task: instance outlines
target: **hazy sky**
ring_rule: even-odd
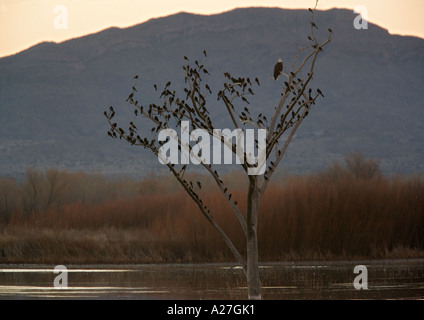
[[[58,42],[71,38],[96,32],[112,26],[127,27],[147,20],[151,18],[164,16],[182,11],[205,14],[212,14],[230,10],[237,7],[260,6],[288,8],[308,8],[314,6],[315,0],[216,0],[210,1],[200,0],[55,0],[0,0],[0,57],[16,53],[42,41],[54,41]],[[424,12],[424,0],[319,0],[318,9],[341,8],[353,9],[358,5],[365,5],[368,11],[368,21],[375,23],[387,29],[392,33],[420,36],[424,39],[424,24],[422,16]]]

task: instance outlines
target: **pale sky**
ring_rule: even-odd
[[[56,0],[0,0],[0,57],[16,53],[43,41],[53,41],[58,42],[96,32],[112,26],[119,27],[128,27],[145,21],[151,18],[156,18],[183,11],[202,14],[214,14],[240,7],[259,6],[287,8],[307,8],[315,6],[315,0],[215,0],[211,1],[201,0]],[[345,8],[353,10],[357,5],[364,5],[368,12],[368,21],[379,25],[387,29],[393,34],[412,35],[424,38],[424,0],[319,0],[318,9]]]

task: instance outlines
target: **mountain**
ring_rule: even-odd
[[[184,56],[202,60],[211,75],[209,82],[214,91],[209,109],[222,128],[229,127],[224,107],[216,101],[216,93],[223,83],[225,70],[235,76],[258,77],[261,82],[251,107],[269,115],[278,102],[281,84],[272,80],[272,70],[277,59],[282,58],[289,66],[300,47],[309,45],[307,37],[310,26],[310,13],[306,10],[285,10],[277,8],[242,8],[220,14],[207,16],[183,13],[148,21],[125,29],[113,28],[60,43],[43,42],[18,54],[0,59],[0,175],[20,176],[29,165],[44,169],[54,167],[71,171],[79,170],[139,176],[163,168],[149,152],[118,140],[112,140],[106,134],[108,127],[103,112],[111,105],[127,115],[127,122],[134,118],[125,101],[134,83],[133,75],[140,74],[137,84],[144,103],[158,102],[152,86],[156,82],[161,89],[169,79],[177,90],[182,90]],[[356,14],[349,10],[335,9],[317,12],[318,38],[326,39],[329,26],[334,32],[334,38],[317,60],[313,86],[322,90],[324,94],[298,131],[281,166],[292,172],[309,172],[322,169],[332,161],[354,151],[381,161],[381,166],[385,173],[412,173],[424,171],[424,98],[421,91],[424,86],[424,39],[390,34],[379,26],[369,23],[367,29],[357,30],[352,26]],[[201,55],[205,48],[208,54],[207,60]]]

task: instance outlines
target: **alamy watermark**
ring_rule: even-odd
[[[53,272],[56,274],[58,273],[60,274],[54,278],[53,284],[56,289],[64,289],[68,288],[68,271],[66,266],[62,265],[59,265],[55,267]]]
[[[59,30],[64,29],[68,29],[68,9],[66,6],[62,5],[56,5],[53,10],[53,12],[55,15],[53,22],[53,25],[55,29]]]
[[[364,265],[356,265],[353,272],[356,274],[358,274],[358,276],[356,276],[353,282],[353,285],[356,290],[362,290],[360,289],[367,290],[368,290],[368,270],[366,266]]]
[[[367,23],[368,17],[368,10],[366,6],[364,5],[358,5],[354,8],[354,12],[359,14],[354,18],[353,25],[356,30],[364,29],[368,29],[368,21]]]
[[[266,162],[266,129],[247,129],[243,130],[238,128],[231,131],[230,129],[213,129],[213,136],[206,129],[196,129],[190,132],[189,125],[190,121],[182,121],[180,135],[173,129],[164,129],[159,132],[158,140],[165,143],[159,148],[158,157],[160,164],[187,164],[191,163],[196,165],[201,164],[233,164],[233,156],[234,152],[236,156],[235,164],[247,164],[248,170],[248,175],[260,175],[265,172]],[[255,148],[258,154],[255,157]],[[255,131],[257,131],[257,137],[255,137]],[[235,138],[235,144],[232,143]],[[194,142],[194,145],[189,145]]]

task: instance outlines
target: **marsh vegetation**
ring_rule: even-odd
[[[204,220],[190,199],[171,177],[151,175],[140,181],[125,178],[109,179],[99,174],[72,173],[55,170],[41,172],[35,169],[28,169],[26,179],[20,182],[7,178],[0,178],[0,263],[51,263],[58,264],[81,263],[120,263],[233,262],[233,256],[219,236]],[[273,180],[261,204],[261,219],[258,226],[260,261],[315,260],[366,258],[415,258],[424,256],[424,178],[418,175],[386,177],[379,172],[378,163],[356,156],[346,157],[346,164],[333,163],[325,170],[315,174],[292,176],[281,175]],[[203,196],[216,220],[225,223],[225,232],[231,235],[237,248],[245,255],[243,232],[220,193],[212,191],[205,176],[197,176],[203,185]],[[225,178],[235,191],[234,197],[243,208],[245,192],[237,189],[243,176],[228,173]]]

